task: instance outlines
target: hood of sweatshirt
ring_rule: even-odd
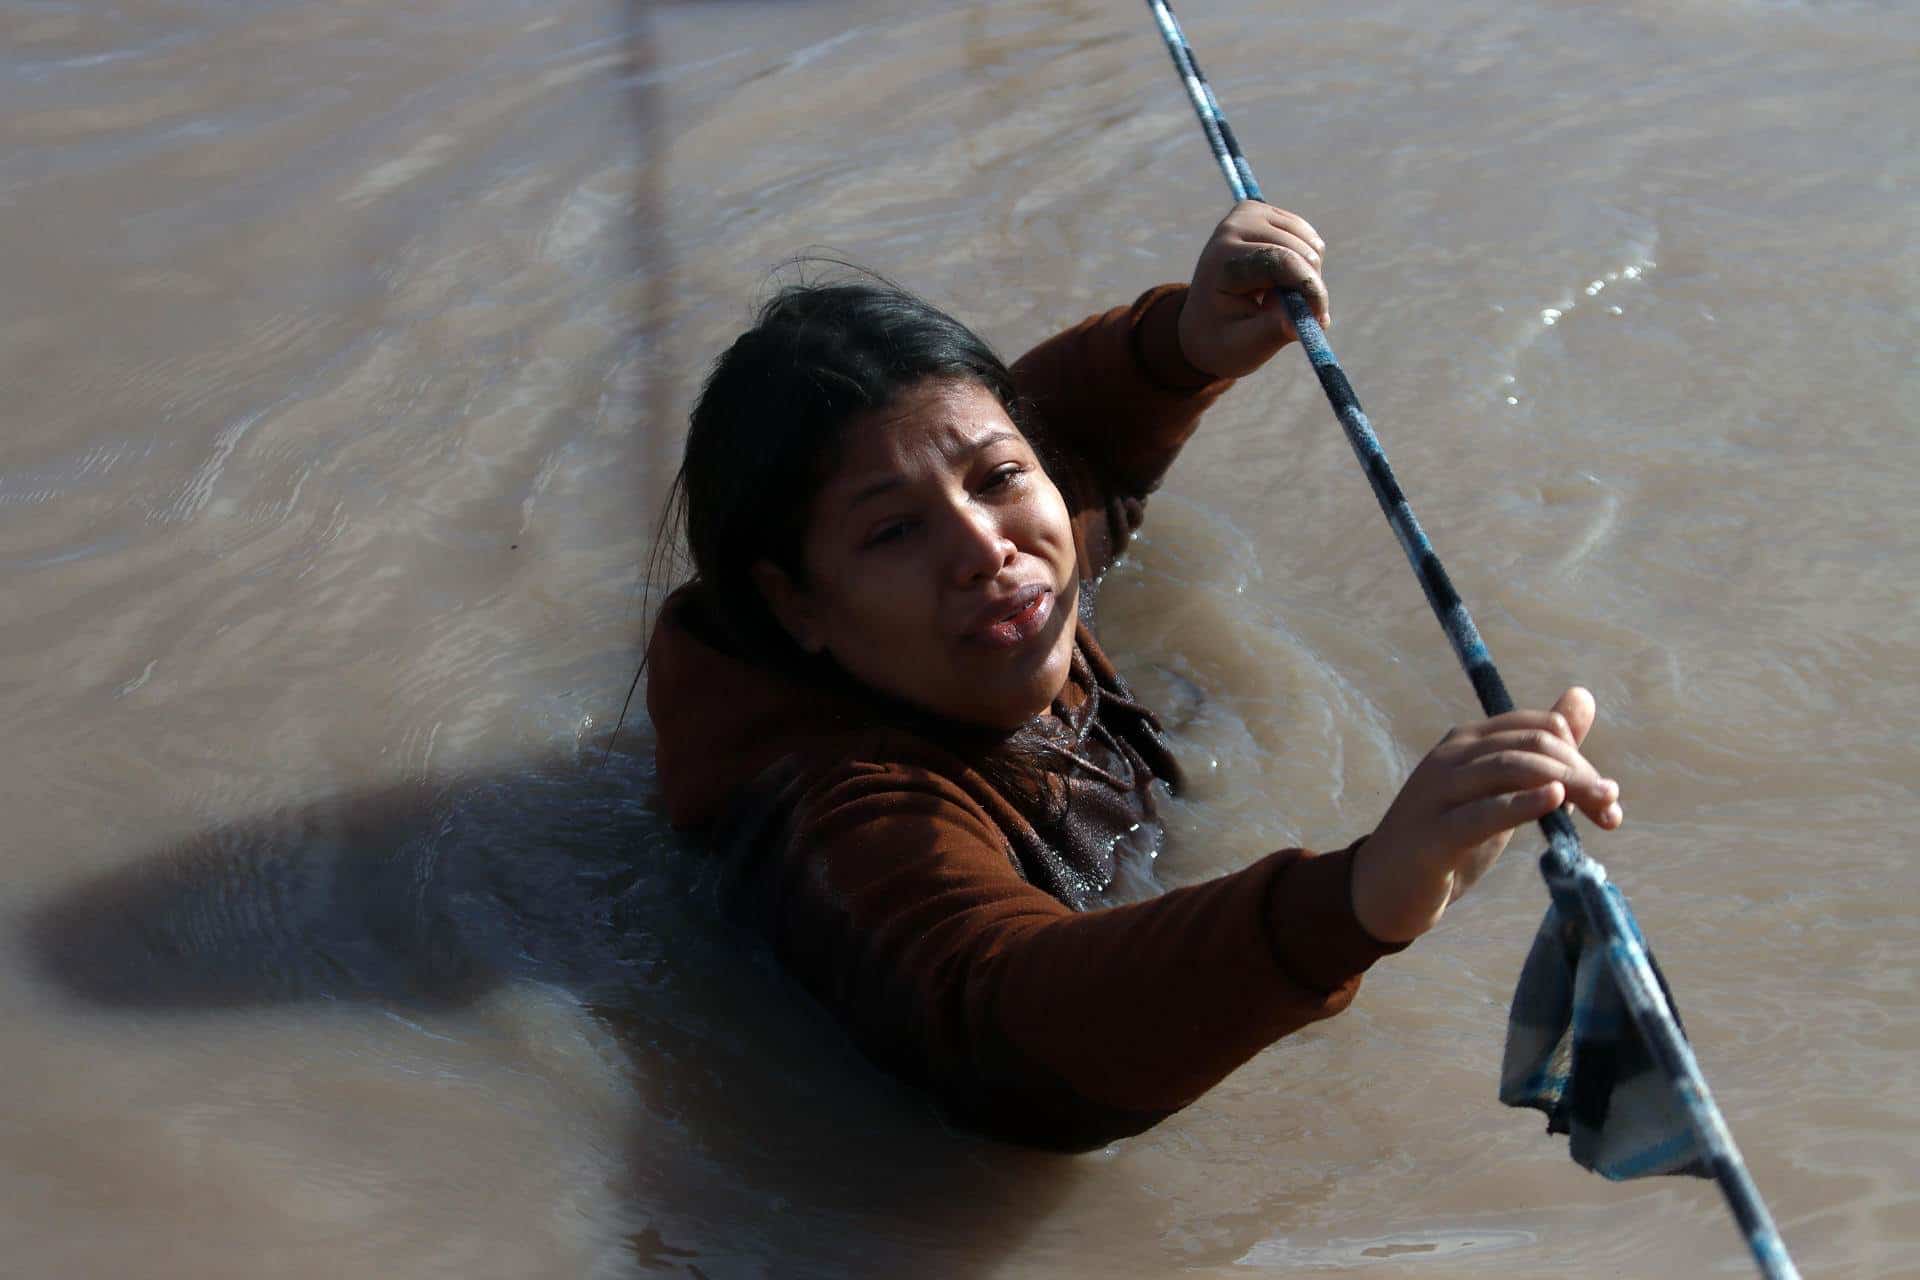
[[[701,626],[702,598],[697,584],[676,590],[664,603],[649,643],[646,705],[656,733],[656,765],[668,819],[676,828],[697,828],[711,823],[738,789],[806,741],[871,724],[873,714],[855,698],[841,691],[811,686],[731,654],[707,638],[711,629]]]

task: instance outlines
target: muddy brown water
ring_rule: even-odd
[[[1079,1159],[1024,1153],[945,1131],[917,1096],[878,1075],[709,910],[701,865],[659,823],[643,715],[596,769],[638,655],[637,572],[697,379],[788,254],[825,247],[895,275],[971,320],[1008,351],[1188,268],[1225,198],[1142,6],[1083,2],[296,5],[26,1],[0,16],[0,812],[8,870],[0,894],[0,1271],[19,1276],[1737,1275],[1747,1267],[1715,1190],[1698,1182],[1602,1183],[1492,1094],[1506,999],[1543,902],[1526,842],[1437,933],[1377,970],[1351,1013],[1273,1049],[1153,1132]],[[1625,782],[1628,826],[1590,844],[1628,891],[1677,991],[1704,1066],[1803,1267],[1830,1277],[1920,1274],[1920,1018],[1915,1009],[1916,543],[1916,141],[1920,24],[1908,5],[1741,0],[1377,2],[1345,8],[1212,3],[1184,17],[1271,197],[1310,216],[1332,243],[1333,337],[1419,511],[1523,699],[1586,681],[1603,709],[1592,752]],[[1146,537],[1104,596],[1107,645],[1174,721],[1197,784],[1175,810],[1170,880],[1216,874],[1283,843],[1341,844],[1375,822],[1408,766],[1470,701],[1305,366],[1290,354],[1221,403],[1156,502]]]

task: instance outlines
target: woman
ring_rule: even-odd
[[[1365,969],[1427,930],[1497,857],[1514,828],[1568,802],[1608,829],[1622,821],[1617,788],[1579,754],[1594,703],[1576,688],[1547,711],[1520,711],[1452,731],[1417,767],[1373,834],[1338,852],[1278,851],[1233,874],[1160,894],[1148,868],[1159,837],[1151,783],[1180,775],[1152,713],[1134,701],[1092,634],[1094,584],[1140,523],[1144,502],[1211,402],[1294,338],[1275,291],[1299,289],[1326,324],[1321,238],[1303,218],[1245,201],[1213,231],[1188,286],[1164,286],[1048,340],[1008,369],[962,325],[892,287],[847,283],[785,290],[717,362],[693,414],[677,495],[696,578],[665,602],[649,648],[649,703],[668,814],[677,826],[707,829],[781,960],[883,1066],[932,1088],[961,1122],[1022,1142],[1079,1149],[1139,1131],[1190,1102],[1268,1043],[1350,1004]]]

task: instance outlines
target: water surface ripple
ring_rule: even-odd
[[[1008,351],[1187,269],[1221,207],[1218,180],[1144,11],[1077,0],[976,3],[436,0],[389,6],[29,1],[0,13],[0,716],[8,876],[0,897],[0,1059],[13,1094],[0,1126],[0,1247],[18,1275],[259,1276],[1678,1275],[1745,1265],[1711,1186],[1599,1182],[1493,1093],[1506,1000],[1544,897],[1518,855],[1439,932],[1376,971],[1353,1012],[1264,1054],[1187,1112],[1106,1152],[1077,1160],[1010,1150],[944,1130],[919,1097],[879,1076],[710,911],[706,870],[658,820],[644,717],[596,768],[639,652],[641,563],[698,378],[789,254],[824,247],[890,273],[968,318]],[[1916,873],[1903,838],[1920,770],[1920,545],[1905,513],[1919,484],[1915,210],[1920,24],[1907,4],[1716,0],[1270,6],[1248,0],[1182,15],[1269,191],[1327,233],[1339,349],[1414,501],[1523,701],[1587,681],[1603,707],[1592,752],[1627,785],[1629,826],[1591,845],[1629,892],[1678,992],[1704,1066],[1808,1275],[1910,1276],[1920,1235]],[[1107,644],[1174,725],[1196,781],[1173,815],[1172,879],[1220,873],[1284,843],[1343,844],[1376,822],[1404,771],[1472,702],[1305,366],[1288,356],[1216,409],[1103,598]]]

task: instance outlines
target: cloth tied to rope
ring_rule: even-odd
[[[1552,900],[1539,927],[1517,983],[1509,1015],[1498,1098],[1508,1106],[1536,1108],[1548,1116],[1548,1133],[1568,1133],[1572,1158],[1583,1167],[1615,1181],[1670,1173],[1712,1177],[1712,1173],[1675,1081],[1659,1065],[1642,1037],[1628,1002],[1608,963],[1607,947],[1625,945],[1640,948],[1678,1024],[1672,993],[1635,925],[1630,939],[1608,941],[1591,928],[1577,898],[1574,876],[1548,876]],[[1633,921],[1617,886],[1603,880],[1602,888]],[[1584,873],[1599,876],[1598,866],[1588,859]]]

